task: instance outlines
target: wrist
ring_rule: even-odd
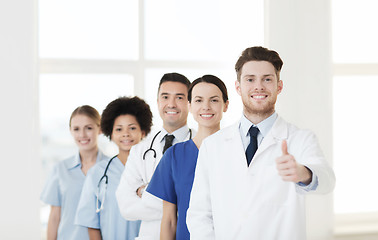
[[[307,167],[303,165],[302,164],[303,168],[303,176],[299,182],[300,183],[307,185],[311,183],[312,179],[312,175],[313,175],[312,171]]]
[[[144,193],[146,187],[147,186],[143,185],[136,190],[136,194],[141,198],[143,193]]]

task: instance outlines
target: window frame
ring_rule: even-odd
[[[378,211],[376,212],[370,212],[348,213],[343,214],[339,213],[335,213],[334,226],[334,235],[336,239],[342,239],[343,237],[352,236],[361,237],[362,235],[371,236],[378,236]],[[378,76],[378,63],[333,63],[333,77],[346,76]]]

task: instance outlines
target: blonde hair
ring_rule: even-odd
[[[72,113],[69,122],[69,127],[71,127],[71,121],[74,116],[81,114],[86,116],[90,118],[94,121],[96,125],[100,126],[101,120],[101,119],[100,115],[96,109],[88,105],[78,106]]]

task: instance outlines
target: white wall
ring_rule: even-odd
[[[40,226],[39,217],[40,169],[38,127],[38,115],[36,69],[36,43],[36,0],[12,0],[10,1],[0,1],[0,79],[1,83],[0,92],[0,108],[1,112],[0,125],[1,137],[0,141],[1,155],[0,164],[1,168],[0,181],[0,239],[40,239]]]
[[[266,39],[267,47],[277,50],[283,59],[284,63],[281,77],[284,83],[283,91],[277,101],[277,110],[284,118],[300,127],[313,130],[318,137],[321,146],[328,160],[332,164],[332,107],[331,50],[331,29],[330,2],[326,0],[309,1],[297,0],[266,0]],[[323,240],[332,239],[333,227],[333,207],[332,194],[324,196],[312,196],[308,198],[308,240]]]

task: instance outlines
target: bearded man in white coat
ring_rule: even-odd
[[[127,220],[141,220],[141,225],[138,240],[158,240],[160,237],[160,228],[163,206],[162,200],[145,191],[146,188],[163,154],[163,151],[167,149],[168,142],[173,145],[190,139],[194,133],[187,125],[187,118],[189,110],[188,105],[188,90],[190,82],[186,77],[178,73],[165,73],[161,79],[159,84],[157,102],[159,113],[163,121],[163,126],[159,131],[151,133],[142,141],[138,144],[132,147],[126,165],[116,192],[116,196],[121,215]],[[167,141],[165,136],[173,136],[173,140]]]
[[[310,192],[319,193],[327,193],[333,190],[335,183],[334,173],[325,159],[314,134],[306,130],[301,130],[279,117],[275,110],[275,105],[278,94],[282,91],[283,85],[280,74],[283,63],[277,52],[261,47],[251,47],[243,51],[235,66],[237,77],[235,84],[237,92],[241,96],[243,104],[243,115],[240,121],[236,124],[221,130],[205,139],[199,152],[187,218],[188,229],[193,240],[228,239],[299,240],[306,240],[305,211],[305,195]]]

